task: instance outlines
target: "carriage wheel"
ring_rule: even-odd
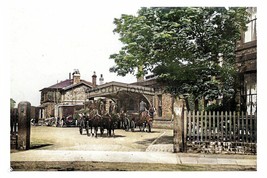
[[[132,119],[130,126],[131,124],[131,131],[134,132],[135,124],[135,123]]]
[[[128,119],[126,119],[126,124],[125,122],[126,126],[125,127],[126,131],[129,131],[130,127],[130,120]]]

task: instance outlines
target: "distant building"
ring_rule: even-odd
[[[96,81],[97,75],[96,77],[95,72],[92,77],[92,82],[91,82],[81,79],[80,71],[76,69],[72,74],[72,78],[71,79],[71,74],[69,74],[69,79],[60,82],[48,87],[46,87],[40,90],[41,94],[41,105],[38,107],[40,108],[39,113],[39,118],[58,117],[63,118],[61,117],[65,117],[70,114],[73,114],[73,108],[78,107],[82,108],[88,97],[88,90],[93,88],[97,86]]]

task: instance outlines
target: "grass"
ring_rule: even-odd
[[[11,166],[14,171],[256,171],[256,166],[221,165],[191,165],[169,164],[157,164],[135,163],[118,163],[96,162],[76,162],[78,161],[70,162],[60,161],[46,162],[39,161],[37,162],[28,161],[24,162],[11,162]]]

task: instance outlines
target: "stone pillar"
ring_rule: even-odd
[[[174,153],[181,152],[185,151],[184,150],[183,133],[183,128],[184,122],[183,124],[184,117],[183,119],[184,106],[184,102],[183,100],[175,99],[174,104],[174,116],[173,133],[173,139],[174,143],[173,147]]]
[[[25,101],[18,103],[18,149],[24,150],[28,150],[30,147],[30,128],[31,124],[30,123],[31,105],[29,102]]]

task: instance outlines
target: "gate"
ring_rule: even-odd
[[[12,108],[10,111],[10,148],[12,149],[16,149],[25,150],[30,149],[30,131],[31,123],[30,119],[31,113],[31,105],[29,102],[25,101],[18,103],[18,108]]]
[[[14,108],[10,109],[10,148],[13,149],[18,149],[18,121],[18,110],[17,108]]]

